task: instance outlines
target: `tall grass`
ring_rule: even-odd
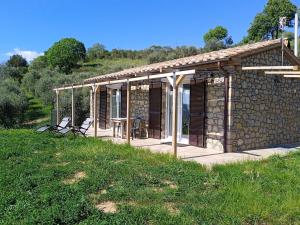
[[[300,224],[300,154],[296,152],[284,157],[276,156],[264,161],[250,162],[221,166],[216,166],[211,170],[207,170],[203,167],[195,163],[178,160],[168,155],[152,154],[149,150],[135,149],[127,145],[118,145],[92,138],[59,137],[52,134],[36,134],[30,130],[0,130],[0,224]],[[116,204],[117,209],[116,213],[105,213],[95,207],[99,204],[108,201]],[[77,180],[75,175],[80,172],[85,176]]]

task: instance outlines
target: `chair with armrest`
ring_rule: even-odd
[[[57,131],[67,128],[67,127],[71,121],[71,118],[69,117],[64,117],[61,122],[60,124],[54,126],[48,125],[46,125],[37,129],[36,131],[40,133],[44,132],[45,131]]]

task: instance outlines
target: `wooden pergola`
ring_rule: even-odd
[[[281,75],[286,78],[300,78],[300,67],[298,66],[259,66],[255,67],[242,67],[243,72],[244,71],[253,70],[260,71],[264,71],[264,74],[267,75]]]
[[[131,91],[131,83],[137,81],[142,81],[156,79],[166,78],[170,84],[173,88],[173,99],[172,122],[173,123],[172,130],[172,149],[175,157],[177,157],[177,132],[178,122],[177,124],[178,112],[177,110],[178,106],[178,94],[177,96],[179,86],[187,75],[195,75],[196,71],[195,69],[191,69],[193,70],[177,71],[137,77],[117,80],[107,81],[95,83],[76,85],[71,85],[53,89],[56,93],[56,109],[57,125],[59,122],[59,92],[72,89],[72,127],[75,123],[75,110],[74,93],[74,89],[86,87],[90,87],[92,90],[93,99],[93,103],[94,137],[97,137],[98,118],[98,113],[97,108],[98,104],[97,91],[99,87],[112,84],[127,83],[127,106],[126,129],[126,140],[128,144],[130,144],[131,124],[131,119],[130,115],[131,107],[130,101]]]

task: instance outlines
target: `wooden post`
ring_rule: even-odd
[[[59,92],[60,91],[56,90],[56,123],[58,126],[59,122]]]
[[[130,144],[131,127],[131,117],[130,113],[131,109],[130,99],[131,93],[131,86],[129,81],[127,81],[127,124],[126,131],[127,143]]]
[[[74,89],[72,84],[72,100],[71,98],[72,102],[72,125],[74,128],[75,124],[75,109],[74,94]]]
[[[178,91],[178,87],[176,84],[176,74],[174,71],[173,76],[173,104],[172,121],[172,149],[175,157],[177,158],[177,138],[178,116],[178,100],[177,95]]]
[[[229,112],[228,108],[229,96],[229,75],[227,71],[226,70],[224,77],[224,118],[223,123],[224,129],[224,138],[223,149],[226,154],[228,151],[228,118]]]
[[[94,137],[97,137],[97,132],[98,122],[97,118],[98,114],[97,105],[97,92],[98,86],[94,86],[93,90],[94,92],[94,111],[93,109],[94,113],[93,111],[94,121]]]
[[[93,116],[93,90],[94,89],[90,90],[90,117],[92,120]]]

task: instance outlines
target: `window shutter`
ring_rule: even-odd
[[[125,118],[127,115],[127,85],[122,85],[121,90],[121,111],[120,113],[122,118]]]
[[[150,84],[149,91],[149,126],[148,128],[149,132],[149,137],[152,138],[160,139],[161,137],[161,117],[162,97],[162,87],[161,82],[157,83]]]
[[[192,81],[190,85],[190,116],[189,137],[189,144],[192,145],[201,147],[205,147],[205,114],[206,88],[205,81],[199,81],[195,80],[197,81]]]
[[[106,125],[107,109],[107,88],[105,87],[100,87],[100,95],[99,102],[100,100],[99,109],[99,127],[102,129],[106,129]]]

